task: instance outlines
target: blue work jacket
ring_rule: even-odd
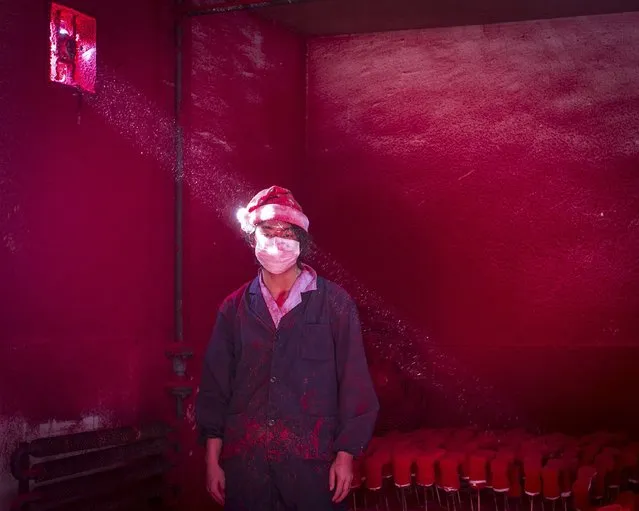
[[[372,435],[379,407],[366,361],[357,309],[353,300],[340,286],[318,276],[316,290],[302,293],[302,302],[282,318],[278,329],[274,325],[261,292],[259,276],[225,299],[220,307],[205,358],[202,376],[196,403],[196,419],[202,438],[223,438],[222,460],[238,456],[247,458],[331,460],[339,450],[358,456],[364,451]]]

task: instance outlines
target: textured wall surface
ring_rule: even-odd
[[[48,1],[0,2],[0,168],[0,471],[3,481],[8,478],[6,460],[17,439],[142,420],[170,404],[162,388],[169,366],[163,351],[173,335],[173,158],[172,125],[173,108],[172,13],[168,2],[120,0],[108,3],[86,0],[71,1],[66,4],[97,18],[98,94],[83,97],[81,107],[73,89],[48,82],[49,36]]]
[[[639,14],[605,16],[314,39],[308,43],[308,155],[302,199],[312,217],[315,237],[340,265],[337,275],[352,274],[361,286],[360,304],[373,319],[370,346],[388,424],[420,420],[407,409],[423,389],[422,419],[441,422],[472,420],[497,421],[523,420],[532,425],[581,429],[608,422],[637,421],[626,402],[635,402],[624,379],[637,386],[639,278],[639,86]],[[395,395],[408,387],[404,410]]]

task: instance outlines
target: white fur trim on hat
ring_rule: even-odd
[[[255,226],[252,226],[249,222],[249,217],[248,219],[249,214],[247,208],[241,208],[236,212],[236,217],[243,231],[250,234],[255,230]]]

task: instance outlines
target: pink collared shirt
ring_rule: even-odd
[[[276,301],[264,283],[262,276],[262,271],[260,271],[259,280],[261,291],[266,304],[276,328],[278,327],[281,320],[285,315],[301,303],[302,299],[301,293],[317,290],[317,273],[309,266],[302,263],[302,271],[289,291],[288,295],[282,307],[279,307]]]

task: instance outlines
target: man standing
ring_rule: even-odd
[[[202,437],[206,439],[207,486],[212,496],[229,511],[324,511],[344,509],[343,501],[350,491],[353,457],[362,454],[372,435],[379,407],[368,369],[356,306],[348,294],[336,284],[317,276],[314,270],[299,260],[309,246],[308,219],[288,190],[274,186],[259,193],[237,215],[261,266],[258,276],[225,299],[220,307],[211,339],[206,352],[202,377],[196,403],[196,419]]]

